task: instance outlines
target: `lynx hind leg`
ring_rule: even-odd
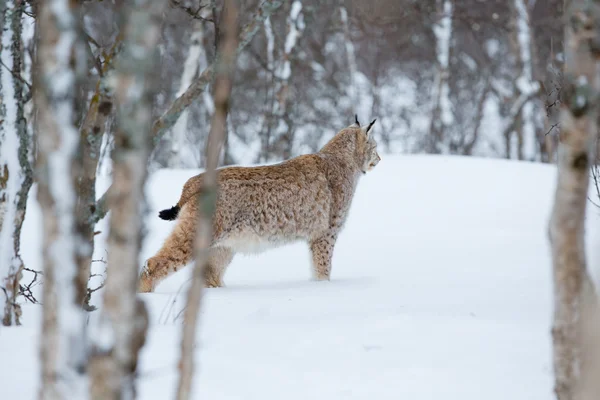
[[[155,256],[148,259],[145,267],[140,276],[138,288],[140,292],[152,292],[158,283],[184,266],[192,260],[195,226],[195,219],[192,211],[185,205],[181,211],[180,216],[175,227]]]
[[[331,233],[315,239],[310,242],[310,249],[312,257],[313,278],[319,281],[329,281],[331,272],[331,263],[337,234]]]
[[[225,286],[224,285],[222,280],[227,267],[232,261],[234,254],[231,249],[223,247],[216,247],[209,250],[209,259],[204,274],[206,286],[212,288]]]

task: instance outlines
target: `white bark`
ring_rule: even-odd
[[[274,73],[274,60],[275,40],[270,19],[270,17],[267,17],[264,22],[264,27],[265,35],[267,43],[267,67],[270,73]]]
[[[79,136],[74,124],[75,88],[78,78],[78,72],[84,71],[85,53],[79,41],[76,29],[77,19],[75,6],[67,0],[53,0],[42,3],[39,16],[40,34],[39,57],[41,73],[39,80],[40,88],[36,92],[37,128],[39,148],[37,173],[38,179],[38,200],[42,208],[44,235],[43,245],[44,273],[43,304],[43,325],[41,330],[42,386],[40,392],[40,399],[86,398],[86,380],[83,372],[86,366],[85,313],[75,302],[74,282],[76,275],[74,232],[74,201],[73,170],[74,156]]]
[[[517,42],[518,44],[521,68],[520,74],[516,81],[516,86],[521,96],[527,96],[531,93],[539,91],[539,84],[533,80],[533,75],[532,42],[531,38],[529,13],[524,0],[514,0],[514,4],[516,15]],[[535,113],[541,114],[543,111],[534,105],[534,101],[529,101],[523,106],[522,113],[523,126],[522,135],[522,149],[520,153],[524,159],[531,160],[535,160],[539,159],[539,152],[537,146],[537,126],[540,119]]]
[[[190,45],[188,55],[185,62],[179,90],[176,95],[176,97],[183,95],[195,78],[200,67],[206,68],[207,64],[203,44],[204,32],[203,27],[201,22],[197,21],[194,25],[194,29],[190,38]],[[190,163],[186,161],[182,150],[186,148],[188,125],[188,120],[189,110],[184,110],[172,129],[171,153],[168,162],[169,168],[180,168],[193,167]]]
[[[349,85],[347,88],[347,93],[350,99],[352,107],[358,107],[359,101],[357,94],[356,81],[355,82],[357,69],[354,44],[351,39],[349,25],[348,16],[346,7],[342,6],[340,8],[340,13],[344,34],[344,39],[345,49],[348,65],[349,81]]]
[[[600,91],[600,55],[597,47],[589,45],[600,40],[596,16],[600,14],[600,5],[596,2],[589,2],[582,0],[572,0],[566,12],[565,42],[565,69],[560,120],[561,124],[556,192],[549,228],[549,234],[552,252],[554,287],[554,310],[552,331],[555,384],[554,389],[558,400],[588,400],[597,399],[600,392],[600,382],[597,377],[600,372],[600,335],[598,298],[586,264],[584,229],[589,181],[589,167],[594,160],[598,126],[598,95]]]
[[[0,180],[0,317],[4,325],[10,325],[14,322],[18,324],[19,308],[15,303],[18,281],[17,277],[22,266],[19,250],[15,243],[20,232],[17,228],[19,193],[25,180],[25,174],[19,162],[19,131],[17,125],[17,99],[15,93],[14,79],[11,73],[13,69],[13,54],[10,47],[15,39],[12,24],[13,15],[17,12],[14,0],[7,0],[3,11],[4,21],[4,28],[2,32],[0,56],[3,66],[0,66]]]
[[[283,158],[289,158],[293,144],[293,139],[290,135],[291,127],[285,118],[288,111],[290,85],[290,81],[292,74],[292,65],[290,59],[299,39],[304,31],[305,26],[302,11],[302,1],[296,0],[291,5],[290,12],[287,18],[287,32],[281,57],[278,64],[274,70],[274,93],[275,99],[271,113],[274,125],[273,130],[274,142],[279,142],[281,146],[285,148],[282,153]]]
[[[438,0],[438,7],[441,11],[441,17],[439,22],[433,26],[433,31],[436,38],[436,73],[433,84],[431,96],[432,100],[432,106],[430,126],[430,151],[438,153],[445,151],[444,140],[445,128],[453,123],[454,120],[449,97],[449,88],[448,84],[449,74],[449,60],[451,47],[453,8],[452,0]]]
[[[144,188],[147,172],[146,167],[150,150],[151,114],[152,98],[154,94],[156,47],[160,34],[160,21],[166,1],[160,0],[140,0],[133,3],[124,3],[120,12],[124,34],[123,49],[115,67],[115,97],[117,105],[117,125],[113,155],[113,180],[107,201],[112,208],[109,225],[107,272],[101,313],[91,336],[93,347],[90,368],[92,398],[106,400],[135,399],[136,395],[136,373],[139,353],[144,344],[148,322],[148,316],[143,301],[136,297],[138,278],[138,261],[142,238],[142,227],[144,203]]]

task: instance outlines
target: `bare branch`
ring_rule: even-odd
[[[510,132],[514,130],[519,116],[525,104],[539,96],[541,88],[537,90],[527,93],[523,93],[515,102],[512,106],[508,117],[509,123],[504,129],[502,133],[502,137],[506,137]]]
[[[203,9],[208,6],[200,4],[198,8],[194,10],[192,7],[186,6],[179,1],[175,0],[169,0],[169,2],[172,7],[181,9],[194,19],[199,20],[210,22],[214,22],[214,20],[209,18],[205,18],[200,14]]]

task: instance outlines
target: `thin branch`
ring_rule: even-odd
[[[200,15],[202,10],[208,6],[200,4],[198,8],[195,10],[191,7],[185,6],[180,2],[176,0],[169,0],[170,5],[175,8],[178,8],[186,12],[190,16],[194,19],[199,20],[210,22],[214,22],[214,19],[206,18]]]
[[[9,71],[14,78],[18,80],[24,84],[28,87],[28,92],[32,94],[32,85],[23,78],[20,74],[16,74],[13,70],[9,68],[0,60],[0,65],[4,67],[7,71]],[[31,96],[27,97],[31,99]]]
[[[558,123],[554,123],[556,124],[553,124],[550,128],[545,134],[546,137],[553,129],[554,129],[560,124]]]
[[[97,48],[101,48],[96,41],[88,34],[85,31],[81,31],[85,38],[85,49],[88,56],[92,62],[99,76],[103,78],[103,70],[102,65],[98,57],[94,56],[92,49],[90,44],[94,44]]]
[[[523,93],[515,102],[512,106],[509,116],[510,120],[509,124],[505,128],[502,133],[502,137],[505,137],[514,129],[517,122],[517,118],[521,112],[523,108],[528,102],[532,100],[540,94],[540,89],[527,93]]]
[[[23,270],[33,273],[34,275],[31,281],[25,285],[19,284],[19,295],[23,296],[26,300],[33,304],[41,304],[36,298],[33,294],[32,289],[33,286],[37,286],[36,283],[39,285],[38,279],[38,275],[43,275],[43,271],[39,271],[24,267]]]

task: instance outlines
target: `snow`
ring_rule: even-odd
[[[359,182],[349,219],[334,252],[331,282],[310,282],[309,251],[300,243],[253,256],[236,256],[225,276],[226,287],[206,290],[196,351],[197,369],[194,398],[227,399],[433,399],[553,399],[550,330],[552,306],[551,266],[547,227],[555,185],[555,166],[524,162],[445,156],[382,156],[382,162]],[[140,295],[149,307],[151,322],[148,341],[141,354],[139,398],[148,400],[172,398],[175,388],[186,279],[191,276],[191,264],[160,284],[155,293]],[[38,382],[37,365],[40,306],[25,305],[22,328],[0,329],[0,352],[12,365],[1,372],[5,398],[34,399]],[[157,250],[174,225],[156,217],[158,210],[171,206],[178,198],[182,184],[198,170],[159,170],[149,178],[147,189],[150,210],[140,265]],[[34,196],[30,198],[23,236],[24,257],[28,267],[39,268],[39,210]],[[597,247],[600,210],[590,207],[588,215],[588,250]],[[99,224],[94,260],[106,255],[107,220]],[[599,253],[589,252],[590,265],[597,265]],[[105,177],[98,182],[99,194],[110,183]],[[94,273],[103,272],[104,264],[94,263]],[[100,307],[98,291],[91,300]],[[91,328],[99,312],[91,313]]]

